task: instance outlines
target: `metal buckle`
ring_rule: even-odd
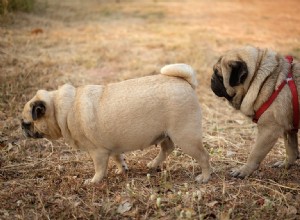
[[[294,79],[292,77],[288,77],[286,80],[287,84],[290,80],[291,81]]]

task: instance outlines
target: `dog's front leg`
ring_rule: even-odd
[[[269,152],[272,148],[276,142],[278,138],[282,132],[282,128],[273,124],[272,126],[266,126],[258,125],[258,131],[255,144],[247,160],[247,163],[241,167],[237,169],[232,170],[230,174],[234,177],[244,178],[252,174],[259,166],[261,162]]]
[[[108,162],[109,156],[109,152],[108,152],[101,150],[93,150],[89,152],[89,153],[92,158],[94,165],[95,170],[95,174],[93,178],[91,180],[87,180],[86,179],[85,184],[94,183],[99,183],[103,178],[106,175]]]

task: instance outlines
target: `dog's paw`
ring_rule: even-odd
[[[92,179],[87,179],[84,181],[84,185],[88,185],[86,186],[91,185],[95,183],[92,183]]]
[[[103,173],[103,172],[99,173],[96,173],[92,179],[89,179],[85,180],[84,184],[87,185],[96,184],[100,182],[106,174],[106,172]]]
[[[161,166],[157,165],[154,164],[153,166],[153,161],[152,161],[148,163],[147,166],[150,172],[161,172],[162,170]]]
[[[230,175],[233,177],[240,178],[242,179],[251,175],[254,171],[258,169],[259,165],[260,164],[246,164],[241,167],[236,169],[234,169],[230,171]]]
[[[197,176],[195,180],[200,183],[207,183],[209,180],[211,175],[210,174],[208,175],[201,174]]]
[[[147,166],[150,170],[151,169],[157,169],[159,166],[156,162],[155,160],[151,161],[147,164]]]
[[[84,185],[95,185],[99,183],[100,181],[101,180],[97,180],[93,178],[92,179],[88,179],[84,181]]]
[[[286,168],[286,169],[290,168],[291,164],[290,164],[285,161],[279,161],[275,163],[271,166],[274,168]]]
[[[242,179],[249,176],[252,172],[251,172],[248,170],[243,166],[243,167],[231,170],[230,173],[231,176],[236,178],[240,178]]]
[[[237,178],[241,178],[242,179],[246,177],[246,174],[241,171],[243,170],[237,169],[233,169],[235,170],[231,170],[230,173],[231,176]]]

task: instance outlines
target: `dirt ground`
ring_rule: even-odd
[[[233,109],[222,99],[217,98],[210,90],[210,79],[212,72],[212,67],[222,52],[239,46],[250,45],[271,48],[283,54],[292,54],[296,59],[300,59],[300,5],[298,0],[277,0],[273,1],[245,0],[192,0],[178,1],[142,0],[138,1],[70,0],[38,0],[35,9],[32,13],[13,13],[0,17],[0,219],[223,219],[300,219],[300,162],[288,170],[272,168],[273,163],[286,157],[281,138],[256,172],[250,177],[242,180],[230,177],[229,171],[245,162],[256,134],[256,126],[248,119]],[[193,180],[201,171],[196,162],[178,149],[168,158],[160,171],[149,171],[145,165],[155,157],[159,149],[154,146],[146,150],[126,153],[125,157],[130,169],[128,173],[121,175],[116,175],[114,163],[109,164],[108,177],[96,186],[84,186],[84,181],[94,175],[94,169],[89,154],[72,149],[61,140],[55,141],[25,139],[22,134],[19,119],[23,106],[35,93],[38,89],[55,89],[66,82],[76,86],[88,84],[105,84],[148,75],[158,74],[161,67],[166,64],[178,62],[188,63],[196,70],[199,82],[197,92],[203,111],[203,141],[210,154],[214,173],[210,182],[206,184],[199,184]]]

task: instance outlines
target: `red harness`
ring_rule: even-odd
[[[292,96],[293,112],[294,117],[293,120],[293,127],[292,131],[296,132],[297,134],[299,127],[299,109],[298,94],[296,85],[293,79],[292,71],[292,67],[293,57],[291,56],[286,56],[286,58],[291,65],[291,67],[286,80],[283,81],[280,85],[272,94],[268,100],[264,103],[262,105],[256,112],[253,118],[253,120],[256,124],[262,114],[266,111],[276,98],[282,89],[286,84],[288,84],[290,88]]]

